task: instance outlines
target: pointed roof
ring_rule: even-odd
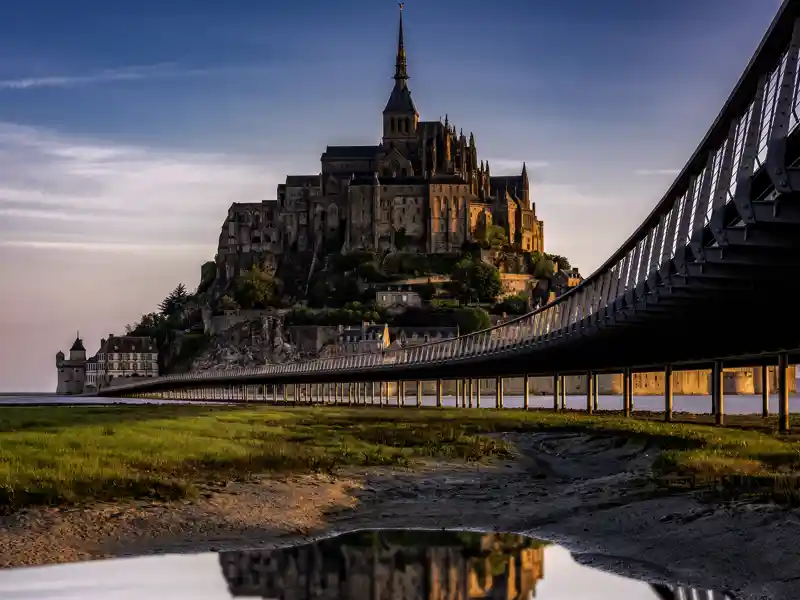
[[[407,60],[404,45],[403,20],[402,14],[404,3],[398,3],[399,7],[399,28],[398,43],[396,59],[396,71],[394,77],[395,81],[408,80],[407,65]]]
[[[70,351],[86,351],[81,338],[80,337],[79,332],[76,337],[75,341],[70,349]]]
[[[403,20],[402,17],[403,3],[399,3],[399,26],[398,43],[396,59],[396,68],[394,77],[395,83],[389,99],[384,109],[384,113],[409,113],[418,114],[409,89],[407,84],[408,78],[406,53],[404,46]]]

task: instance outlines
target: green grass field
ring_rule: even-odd
[[[774,433],[775,421],[751,417],[730,418],[730,427],[718,428],[698,422],[661,423],[654,414],[627,420],[618,415],[587,416],[577,413],[555,414],[549,411],[358,408],[292,408],[201,406],[121,406],[117,407],[49,407],[3,408],[0,412],[0,511],[9,512],[28,506],[128,499],[174,499],[194,496],[202,486],[269,473],[333,472],[345,466],[412,466],[421,457],[471,461],[512,457],[515,449],[497,439],[482,434],[505,431],[519,432],[555,429],[648,438],[660,449],[656,476],[687,475],[702,477],[737,474],[752,478],[777,478],[800,471],[800,439]],[[678,417],[703,421],[703,417]]]

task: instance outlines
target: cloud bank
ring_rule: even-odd
[[[200,244],[213,247],[229,204],[234,201],[255,201],[275,196],[274,187],[285,170],[284,166],[265,167],[259,157],[211,153],[190,153],[66,138],[49,131],[0,122],[0,226],[0,246],[78,249],[109,248],[172,251],[184,246],[195,247]]]

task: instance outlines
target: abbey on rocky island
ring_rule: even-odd
[[[321,157],[321,172],[313,175],[289,175],[277,190],[277,199],[253,203],[233,203],[220,234],[217,259],[218,274],[228,281],[254,264],[275,261],[283,254],[315,251],[315,255],[335,251],[372,250],[401,250],[430,253],[456,252],[489,224],[503,227],[510,243],[526,252],[544,251],[543,222],[537,218],[524,162],[517,176],[492,176],[488,162],[479,161],[474,134],[466,135],[447,120],[421,121],[409,88],[401,5],[394,85],[382,114],[383,135],[379,144],[359,146],[328,146]]]

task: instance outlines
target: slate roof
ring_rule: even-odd
[[[285,185],[292,187],[313,186],[320,186],[320,175],[287,175]]]
[[[352,158],[369,159],[374,158],[376,154],[383,150],[381,146],[368,145],[370,146],[327,146],[325,153],[323,155],[324,158]]]
[[[418,114],[409,89],[407,85],[398,83],[394,87],[384,109],[384,113],[409,113]]]
[[[70,351],[84,351],[85,353],[85,348],[82,340],[78,335],[75,340],[75,341],[70,349]]]
[[[156,343],[152,338],[141,336],[114,336],[104,340],[101,344],[100,353],[154,353],[158,351]]]

